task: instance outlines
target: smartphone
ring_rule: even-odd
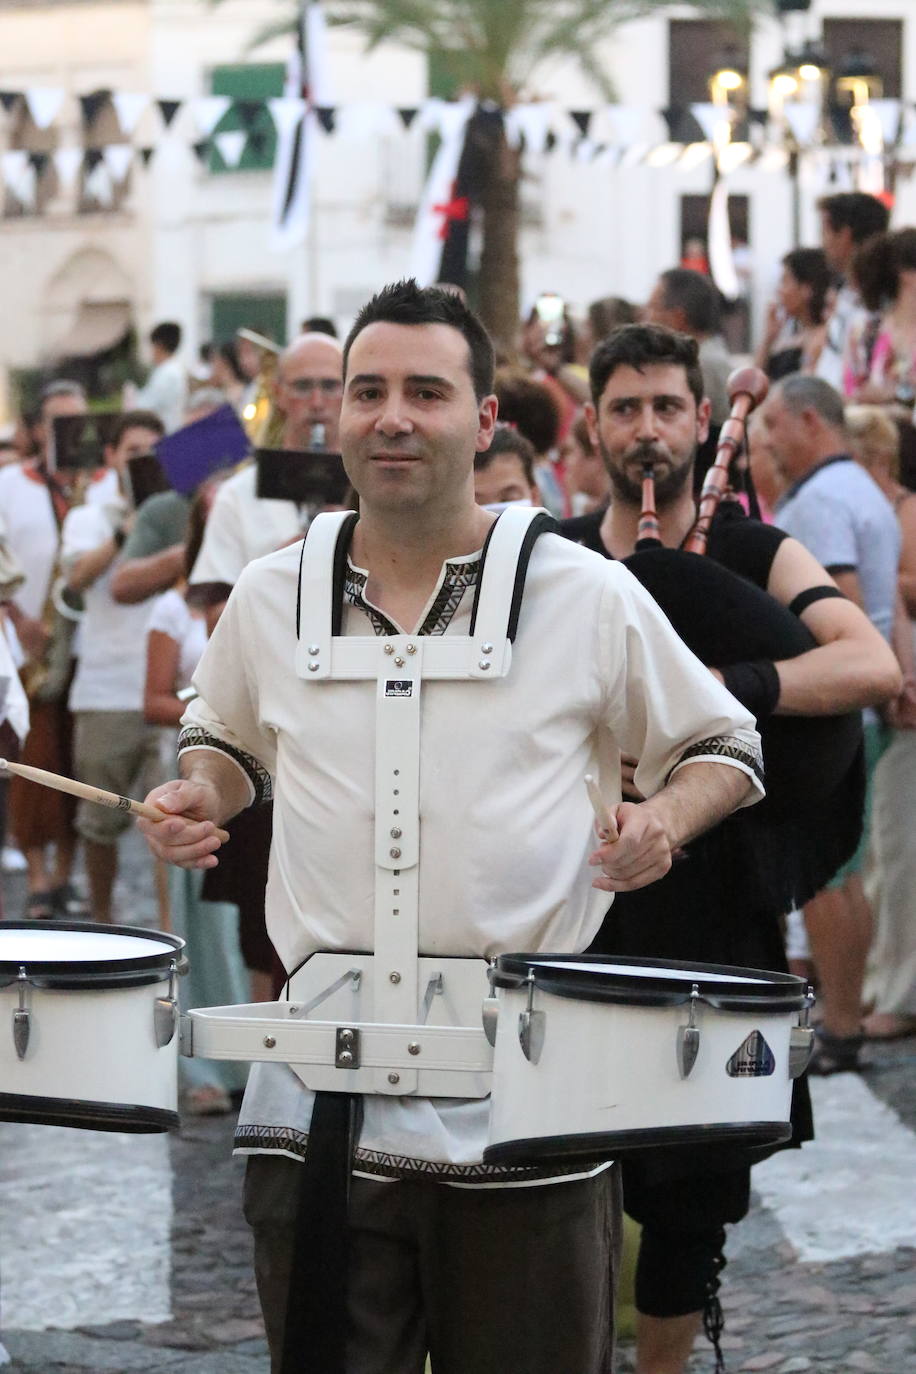
[[[563,342],[565,323],[565,300],[556,293],[542,293],[535,302],[535,311],[539,320],[545,329],[545,335],[544,342],[549,346],[558,346]]]
[[[349,492],[349,483],[340,454],[327,451],[302,451],[259,449],[254,452],[257,469],[256,494],[259,498],[285,500],[302,505],[341,505]]]
[[[120,417],[118,412],[53,417],[49,461],[50,471],[64,469],[94,469],[105,465],[105,446],[110,443],[112,432]]]
[[[163,468],[154,452],[131,457],[127,460],[125,479],[129,497],[133,509],[138,509],[149,496],[173,489]]]

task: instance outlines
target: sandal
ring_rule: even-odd
[[[55,889],[49,894],[53,903],[53,918],[61,920],[83,922],[91,920],[91,912],[86,900],[71,883],[66,883]]]
[[[845,1072],[859,1072],[862,1067],[859,1057],[864,1040],[862,1033],[850,1036],[839,1036],[826,1031],[821,1024],[815,1027],[815,1041],[814,1048],[808,1068],[810,1075],[825,1076]]]
[[[41,892],[30,892],[26,898],[24,914],[25,919],[36,920],[50,920],[55,917],[56,911],[53,892],[48,891]]]

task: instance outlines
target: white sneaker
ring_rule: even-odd
[[[4,846],[0,852],[0,869],[7,873],[16,873],[25,871],[27,867],[27,862],[24,855],[17,848],[10,846]]]

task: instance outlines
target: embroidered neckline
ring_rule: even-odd
[[[480,564],[480,554],[445,560],[441,582],[416,634],[432,636],[445,634],[467,590],[476,586]],[[344,595],[346,602],[363,612],[370,621],[376,636],[397,635],[404,633],[382,611],[367,600],[365,590],[368,580],[368,571],[358,567],[348,560],[344,589]]]

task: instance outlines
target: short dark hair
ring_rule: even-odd
[[[641,372],[648,366],[667,365],[684,367],[688,385],[697,405],[703,400],[705,389],[697,341],[690,336],[659,325],[647,324],[634,324],[619,327],[597,346],[590,361],[589,376],[593,403],[597,407],[610,377],[620,366],[629,366]]]
[[[888,208],[876,197],[863,192],[855,191],[838,193],[823,197],[817,203],[817,209],[826,216],[831,227],[835,232],[847,226],[851,231],[853,241],[858,244],[877,234],[885,232],[888,228],[890,216]]]
[[[302,322],[301,333],[323,333],[335,338],[339,337],[337,328],[333,320],[327,317],[317,315],[309,317]]]
[[[615,327],[637,322],[637,311],[635,306],[623,297],[609,296],[591,302],[587,309],[587,317],[592,333],[593,341],[597,343],[606,337]]]
[[[901,271],[916,269],[916,228],[906,228],[898,231],[874,235],[857,249],[853,259],[851,274],[867,309],[877,312],[895,300],[899,291]]]
[[[126,432],[133,428],[143,428],[151,430],[161,437],[165,435],[165,427],[158,414],[150,410],[143,409],[124,412],[120,414],[112,425],[108,440],[110,447],[115,448],[119,445]]]
[[[843,398],[829,383],[818,377],[799,373],[791,375],[778,383],[776,390],[785,407],[795,415],[801,415],[804,410],[814,410],[827,425],[845,433],[846,424]]]
[[[468,345],[470,357],[470,371],[476,399],[480,401],[493,392],[494,351],[492,342],[482,322],[454,293],[433,287],[421,288],[415,279],[405,279],[384,287],[359,311],[343,347],[343,372],[346,377],[349,353],[357,336],[370,325],[379,322],[408,325],[445,324],[461,333]]]
[[[818,324],[822,323],[824,317],[827,295],[834,280],[823,249],[817,248],[796,248],[783,256],[782,263],[800,284],[811,286],[810,310],[813,320]]]
[[[703,273],[687,268],[671,268],[661,274],[660,279],[663,286],[665,308],[670,309],[679,309],[683,312],[690,330],[703,334],[716,334],[720,327],[721,300],[718,290],[710,278]]]
[[[475,471],[484,471],[489,468],[495,458],[504,455],[515,455],[520,460],[526,480],[530,486],[535,484],[535,464],[537,455],[533,445],[520,431],[510,424],[497,422],[489,449],[475,454],[474,465]]]
[[[149,336],[150,342],[159,346],[170,354],[174,354],[180,346],[182,335],[181,325],[174,322],[162,322],[152,329]]]
[[[508,368],[498,371],[494,386],[498,401],[498,417],[514,427],[531,442],[537,455],[548,453],[558,443],[560,424],[560,413],[554,397],[546,386],[521,370]]]

